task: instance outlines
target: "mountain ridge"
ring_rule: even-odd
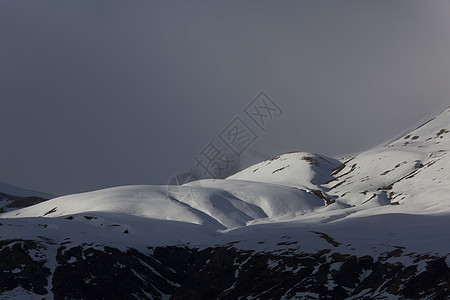
[[[45,201],[53,197],[52,195],[34,191],[29,190],[17,187],[1,182],[0,183],[0,213],[3,212],[17,209],[34,205]]]
[[[450,239],[447,232],[450,225],[450,107],[434,119],[385,145],[346,157],[340,160],[306,152],[286,153],[249,167],[225,179],[204,179],[177,186],[126,186],[54,198],[38,204],[0,214],[0,253],[14,260],[0,260],[5,271],[0,276],[7,284],[0,287],[0,293],[16,296],[86,299],[108,299],[111,295],[107,289],[127,283],[127,290],[116,292],[137,299],[219,298],[228,299],[239,296],[260,299],[315,299],[320,298],[343,299],[367,299],[412,298],[443,299],[450,296]],[[46,280],[36,281],[25,265],[34,264]],[[106,268],[116,276],[108,282],[101,268]],[[209,283],[199,288],[194,284],[200,281]],[[252,278],[261,278],[261,286]],[[28,285],[20,278],[30,278]],[[72,279],[78,286],[70,285]]]

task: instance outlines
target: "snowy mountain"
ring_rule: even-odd
[[[39,203],[54,197],[51,195],[42,193],[28,190],[9,185],[0,181],[0,212],[3,212],[29,206]]]
[[[450,108],[439,116],[390,143],[364,152],[340,159],[304,152],[287,153],[249,167],[225,179],[196,181],[179,186],[127,186],[55,198],[32,206],[0,213],[0,256],[15,259],[0,259],[4,271],[0,275],[0,291],[4,298],[11,297],[90,299],[134,298],[210,299],[214,298],[235,299],[240,297],[254,299],[391,299],[444,299],[450,297],[449,249],[450,205]]]

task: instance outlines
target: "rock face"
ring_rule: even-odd
[[[0,213],[7,211],[13,210],[30,206],[46,201],[47,199],[32,196],[26,197],[22,197],[5,194],[0,192]]]
[[[0,291],[1,293],[13,290],[20,287],[32,293],[40,295],[44,295],[48,293],[46,288],[48,284],[50,274],[50,270],[44,265],[45,260],[40,259],[40,250],[45,247],[43,244],[29,240],[7,240],[5,241],[0,241]]]
[[[1,182],[0,183],[0,213],[4,212],[18,209],[34,205],[45,201],[53,197],[52,195],[41,193],[20,188]]]
[[[45,296],[52,292],[55,299],[220,299],[254,298],[259,299],[342,299],[350,298],[365,299],[381,299],[394,296],[403,299],[448,299],[450,295],[450,271],[445,257],[407,253],[406,249],[399,248],[375,257],[343,254],[326,249],[313,253],[294,252],[287,250],[280,254],[239,250],[230,245],[203,249],[192,249],[187,247],[169,246],[152,248],[145,254],[134,249],[124,251],[109,247],[101,248],[86,244],[73,247],[60,245],[56,254],[56,265],[52,273],[44,260],[36,261],[40,256],[40,251],[46,249],[46,244],[27,240],[1,241],[0,260],[0,291],[7,292],[20,287],[31,294]],[[399,261],[402,256],[409,258],[403,263]]]

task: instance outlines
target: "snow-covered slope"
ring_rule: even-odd
[[[51,195],[24,189],[9,185],[0,181],[0,212],[13,210],[19,208],[30,206],[44,201],[53,197]]]
[[[112,269],[110,274],[121,274],[131,266],[129,275],[115,279],[120,286],[126,278],[134,278],[136,282],[132,296],[138,298],[168,298],[180,290],[179,299],[189,291],[198,296],[189,283],[206,280],[218,289],[215,298],[227,295],[248,295],[255,299],[272,298],[323,298],[348,299],[373,298],[380,299],[401,297],[440,299],[450,296],[448,274],[450,239],[448,233],[450,226],[450,113],[448,108],[433,120],[390,143],[340,160],[305,152],[287,153],[252,166],[225,179],[195,181],[179,186],[126,186],[55,198],[32,206],[0,214],[0,250],[6,258],[19,253],[22,258],[2,263],[9,269],[1,274],[13,282],[25,282],[5,290],[12,297],[37,297],[64,298],[69,294],[76,298],[83,298],[80,293],[98,292],[98,285],[107,282],[100,295],[111,289],[110,277],[95,273],[106,265]],[[264,287],[248,286],[249,278],[269,274]],[[37,269],[47,273],[47,280],[30,287],[29,279],[34,279]],[[0,192],[20,193],[1,184]],[[28,274],[25,268],[33,261],[41,265],[33,265]],[[66,278],[73,280],[84,279],[73,286]],[[203,290],[205,298],[211,298],[211,292]]]
[[[326,185],[328,189],[327,193],[345,203],[353,205],[401,205],[402,211],[416,213],[444,212],[448,213],[450,208],[450,158],[449,154],[450,148],[450,108],[437,117],[395,141],[383,147],[370,150],[345,159],[344,163],[332,174],[334,179]]]
[[[253,181],[271,183],[296,187],[313,189],[322,184],[332,179],[331,174],[333,169],[340,165],[339,161],[335,159],[311,153],[303,152],[292,152],[280,155],[272,159],[267,160],[245,169],[227,178],[229,179]]]
[[[13,196],[24,197],[37,197],[45,199],[48,199],[53,197],[52,195],[34,191],[29,190],[17,187],[1,182],[0,183],[0,193],[1,193]]]
[[[323,221],[343,219],[377,214],[396,213],[428,214],[450,212],[450,155],[450,108],[434,119],[388,145],[370,150],[339,161],[335,159],[311,153],[299,152],[287,153],[247,168],[223,180],[203,180],[186,184],[178,188],[163,186],[127,186],[56,198],[34,206],[2,214],[2,218],[45,217],[58,217],[90,212],[122,213],[151,219],[175,221],[201,225],[216,230],[230,230],[258,223],[270,223],[284,221],[304,222],[308,219],[313,225],[319,218]]]
[[[56,198],[34,206],[15,211],[4,213],[1,217],[54,217],[65,216],[89,212],[93,213],[97,212],[120,213],[152,219],[176,221],[202,225],[214,229],[230,229],[244,226],[250,221],[261,219],[288,219],[311,212],[323,206],[325,202],[315,194],[299,189],[254,182],[232,181],[210,181],[207,180],[190,185],[180,187],[177,192],[170,191],[167,186],[127,186]]]

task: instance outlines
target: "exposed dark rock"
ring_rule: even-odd
[[[329,197],[324,195],[324,193],[320,190],[311,190],[311,192],[323,200],[324,200],[326,205],[329,205],[335,203],[335,202],[336,201]]]
[[[57,207],[55,207],[45,213],[43,216],[45,216],[53,213],[57,211]]]
[[[52,278],[52,291],[55,299],[158,299],[169,296],[173,299],[232,299],[252,297],[263,299],[295,298],[303,293],[319,299],[343,299],[349,297],[364,299],[382,298],[387,296],[411,299],[447,299],[450,295],[450,273],[445,257],[407,253],[406,248],[398,247],[377,257],[351,255],[324,249],[315,253],[308,253],[286,250],[281,254],[238,250],[231,245],[200,249],[177,246],[149,248],[149,252],[145,254],[134,249],[124,251],[114,248],[86,244],[70,247],[66,244],[58,248],[53,278],[41,258],[31,255],[45,250],[44,244],[33,241],[10,240],[0,242],[0,292],[7,292],[19,287],[39,295],[47,295],[48,280]],[[410,263],[405,265],[399,262],[398,257],[405,257]],[[338,243],[323,233],[318,233],[332,243]]]
[[[164,294],[173,294],[175,290],[174,282],[176,282],[177,274],[151,257],[132,249],[126,252],[105,246],[103,250],[79,246],[68,249],[62,247],[58,248],[57,261],[58,265],[53,275],[53,291],[55,299],[127,299],[131,297],[144,299],[149,297],[160,298]]]
[[[329,243],[335,247],[337,247],[342,243],[337,242],[332,238],[328,235],[324,233],[315,231],[310,231],[317,234],[322,238],[324,239]]]
[[[172,299],[232,299],[251,296],[260,299],[278,299],[284,296],[292,297],[297,293],[308,292],[316,294],[319,298],[340,299],[362,293],[368,298],[382,292],[387,292],[393,295],[419,299],[421,294],[434,295],[434,299],[441,299],[448,296],[449,271],[444,258],[435,258],[429,262],[425,273],[417,274],[417,266],[404,266],[398,263],[392,264],[383,260],[402,254],[402,249],[397,249],[388,253],[381,259],[376,261],[370,256],[361,257],[332,253],[328,250],[313,254],[304,253],[280,256],[269,253],[257,253],[246,251],[240,251],[234,248],[219,247],[200,250],[177,247],[156,248],[152,257],[145,256],[139,252],[131,251],[125,253],[112,249],[107,249],[103,252],[96,250],[89,250],[95,254],[90,260],[91,266],[82,260],[81,249],[74,248],[64,252],[66,258],[74,256],[81,258],[81,263],[72,263],[71,269],[77,270],[76,274],[66,272],[64,276],[71,287],[77,286],[83,295],[64,290],[60,295],[57,291],[61,284],[55,284],[56,278],[60,277],[61,267],[55,272],[54,286],[55,297],[68,295],[72,298],[97,299],[111,299],[129,296],[134,293],[143,297],[160,297],[162,293],[172,295]],[[79,281],[75,286],[70,278],[78,279],[87,277],[91,279],[90,283]],[[92,261],[102,261],[101,272],[95,270],[99,267]],[[127,267],[115,271],[114,266],[123,264]],[[101,280],[101,274],[110,274],[107,281]],[[337,269],[330,270],[332,264],[338,264]],[[140,295],[140,289],[147,292]],[[365,279],[363,274],[370,274]],[[146,278],[152,280],[143,280],[139,278]],[[172,283],[179,284],[176,288]],[[130,271],[135,271],[139,276]],[[93,285],[93,280],[98,283]],[[120,286],[120,291],[115,288]]]
[[[0,213],[5,211],[17,209],[26,207],[34,205],[42,202],[48,200],[43,198],[35,197],[24,197],[14,196],[2,193],[0,193],[0,201],[7,201],[7,204],[1,207],[0,208]]]
[[[38,257],[33,256],[31,253],[34,251],[38,251],[44,248],[44,246],[36,241],[28,240],[2,240],[0,244],[0,292],[9,291],[19,287],[39,295],[44,295],[48,293],[46,289],[48,282],[48,278],[50,274],[50,270],[44,266],[44,261]]]

